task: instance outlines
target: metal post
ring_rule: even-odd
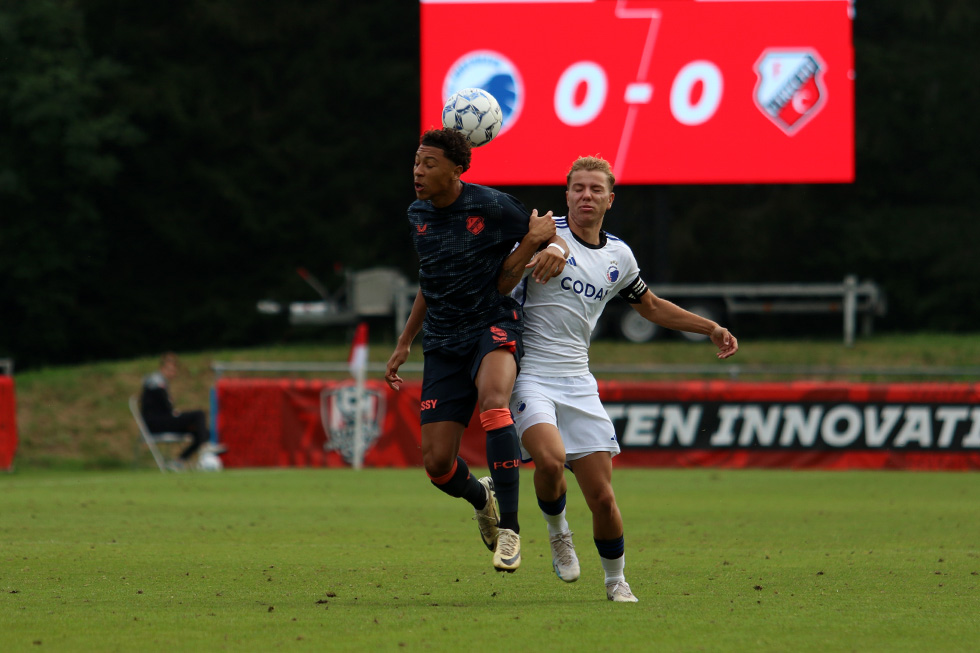
[[[354,469],[362,469],[364,456],[364,421],[363,417],[365,382],[365,371],[364,366],[359,366],[355,371],[354,375],[355,379],[355,416],[353,450],[353,465]]]
[[[846,347],[853,347],[855,338],[857,295],[857,277],[854,275],[847,275],[844,281],[844,343]]]

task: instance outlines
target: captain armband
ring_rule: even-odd
[[[639,275],[628,286],[619,291],[618,295],[630,304],[638,304],[642,302],[643,295],[648,291],[648,287]]]

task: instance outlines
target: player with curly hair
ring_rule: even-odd
[[[460,180],[472,162],[470,145],[460,133],[449,129],[425,131],[416,152],[413,172],[416,199],[407,210],[411,233],[420,262],[419,290],[407,323],[388,362],[384,379],[396,391],[402,382],[397,370],[407,360],[413,340],[423,328],[424,369],[421,402],[421,442],[424,468],[434,486],[451,496],[467,500],[474,508],[484,544],[494,552],[493,565],[499,571],[514,572],[521,562],[518,511],[520,449],[508,403],[522,353],[523,320],[519,303],[497,290],[497,276],[520,279],[524,265],[545,243],[556,242],[541,255],[535,278],[543,282],[564,268],[564,250],[562,239],[556,239],[552,213],[529,212],[516,198],[494,189]],[[474,479],[459,452],[462,435],[477,405],[486,437],[486,448],[490,477]],[[510,253],[510,268],[502,273],[502,265]]]

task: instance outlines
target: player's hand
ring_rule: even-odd
[[[719,326],[713,330],[710,336],[712,342],[717,346],[719,350],[716,355],[720,359],[725,359],[730,357],[738,351],[738,343],[737,338],[726,329]]]
[[[403,380],[397,373],[399,366],[407,361],[409,354],[409,348],[397,347],[387,362],[386,371],[384,378],[387,384],[392,390],[399,391]]]
[[[556,234],[556,227],[551,210],[542,216],[538,215],[537,209],[534,209],[529,220],[529,228],[528,235],[534,243],[539,244],[549,240]]]
[[[566,263],[566,259],[558,249],[554,247],[545,247],[535,255],[526,267],[532,270],[531,276],[539,283],[546,284],[548,280],[560,274],[564,269]],[[568,252],[568,244],[560,237],[556,237],[554,242],[563,248],[565,252]]]

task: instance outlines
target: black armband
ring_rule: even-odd
[[[637,304],[641,303],[643,295],[648,291],[648,287],[639,275],[629,285],[621,290],[618,295],[630,304]]]

